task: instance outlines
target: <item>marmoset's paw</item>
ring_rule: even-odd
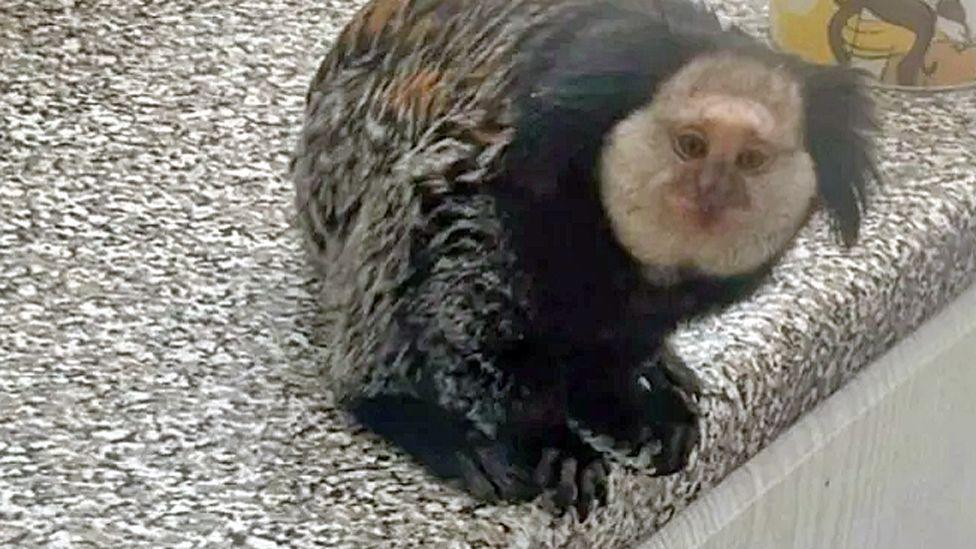
[[[480,435],[472,435],[470,450],[458,456],[462,465],[464,487],[475,496],[487,501],[526,501],[544,494],[544,503],[550,505],[559,515],[574,507],[580,520],[584,520],[594,508],[606,504],[608,466],[600,454],[587,446],[577,436],[566,433],[543,441],[525,434],[523,438],[516,434],[494,441]]]
[[[645,445],[649,442],[660,448],[652,454],[651,463],[656,475],[672,474],[684,468],[687,464],[691,453],[699,441],[699,412],[696,401],[701,392],[701,386],[695,374],[666,347],[655,362],[641,374],[639,383],[642,390],[645,424],[642,429],[646,436]]]
[[[607,504],[609,466],[603,456],[574,437],[573,443],[563,448],[547,448],[543,452],[534,474],[535,483],[546,491],[547,499],[555,508],[561,514],[571,508],[576,509],[580,521],[585,520],[593,509]]]
[[[534,464],[532,458],[519,450],[513,439],[493,440],[473,431],[469,438],[469,445],[465,450],[457,452],[456,456],[460,464],[461,480],[466,490],[476,497],[485,501],[507,501],[514,502],[530,500],[539,495],[543,490],[533,480]]]
[[[683,469],[698,441],[698,412],[696,400],[701,390],[694,373],[672,356],[666,359],[662,356],[628,376],[621,376],[617,379],[590,381],[574,390],[570,411],[572,423],[579,433],[591,441],[593,446],[614,456],[630,466],[651,468],[654,475],[667,475]]]

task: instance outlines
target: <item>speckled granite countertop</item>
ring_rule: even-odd
[[[0,545],[69,547],[378,546],[618,547],[646,535],[701,490],[715,483],[843,381],[961,291],[976,275],[976,93],[960,92],[929,97],[886,94],[885,168],[892,182],[867,221],[864,244],[848,253],[835,248],[818,218],[761,294],[721,316],[690,327],[678,337],[679,348],[706,381],[704,443],[689,472],[664,481],[616,474],[614,503],[583,527],[555,521],[531,506],[483,507],[436,483],[376,439],[355,430],[330,406],[316,367],[319,356],[309,278],[291,221],[291,186],[282,176],[302,111],[304,88],[331,37],[359,3],[351,0],[190,1],[5,0],[0,8]],[[760,0],[724,2],[723,10],[761,30]]]

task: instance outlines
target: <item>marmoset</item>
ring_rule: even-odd
[[[827,209],[844,244],[854,244],[877,170],[872,138],[877,129],[872,102],[858,74],[846,68],[811,65],[771,50],[696,2],[681,0],[372,0],[348,23],[322,62],[308,90],[305,122],[290,166],[300,224],[329,309],[337,312],[329,331],[327,374],[337,397],[364,426],[397,445],[438,477],[452,480],[477,497],[495,501],[527,501],[545,493],[563,512],[574,508],[582,516],[605,501],[610,459],[580,432],[605,436],[627,451],[654,450],[648,473],[663,476],[683,469],[698,438],[694,375],[675,362],[658,360],[677,324],[744,298],[761,281],[818,205]]]

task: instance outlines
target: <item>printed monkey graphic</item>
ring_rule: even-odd
[[[933,75],[938,68],[935,63],[926,64],[926,56],[936,34],[939,18],[956,23],[962,29],[965,41],[971,40],[972,33],[968,23],[966,11],[960,0],[835,0],[839,8],[829,23],[829,41],[832,52],[838,61],[845,64],[850,62],[852,56],[845,46],[844,29],[851,19],[866,10],[882,21],[911,31],[914,37],[910,47],[897,64],[895,79],[896,84],[909,86],[918,85],[923,77]],[[889,57],[891,52],[878,52],[878,58]]]

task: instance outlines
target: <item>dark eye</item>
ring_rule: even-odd
[[[769,159],[768,155],[761,151],[752,149],[743,151],[736,157],[736,165],[740,170],[747,171],[755,171],[765,166]]]
[[[674,147],[676,152],[682,159],[687,160],[700,159],[707,156],[709,147],[705,137],[696,132],[685,132],[678,135],[674,141]]]

